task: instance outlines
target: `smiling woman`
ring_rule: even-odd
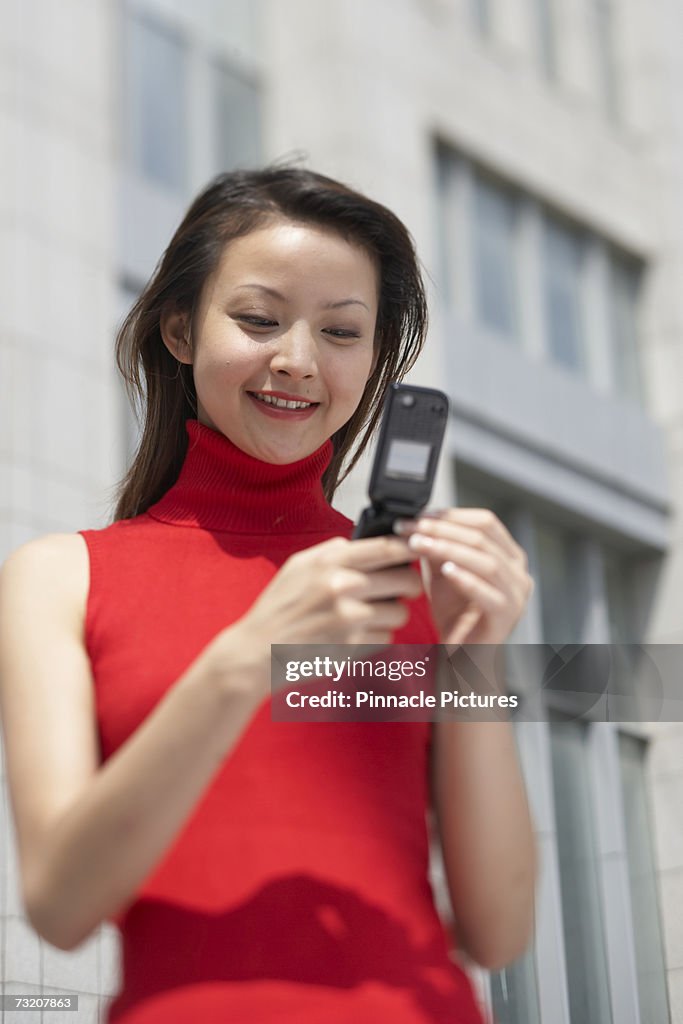
[[[425,341],[427,324],[426,297],[412,240],[401,221],[384,206],[323,175],[295,167],[277,166],[260,171],[239,171],[218,176],[194,201],[171,241],[158,268],[119,329],[116,358],[133,404],[146,411],[139,451],[119,487],[115,520],[139,514],[177,479],[188,443],[184,424],[188,417],[208,417],[196,379],[206,360],[214,358],[218,327],[239,324],[256,346],[282,333],[285,359],[287,345],[301,359],[302,327],[341,345],[372,352],[372,371],[350,416],[331,433],[332,455],[323,475],[323,488],[329,500],[364,452],[379,423],[385,389],[391,381],[400,381],[412,368]],[[285,367],[275,362],[278,380],[245,390],[272,390],[298,398],[311,383],[300,380],[294,387]],[[243,243],[251,271],[238,264],[236,250]],[[360,365],[360,357],[353,352],[348,361]],[[227,369],[230,356],[224,356],[222,368]],[[268,267],[258,260],[265,255]]]
[[[379,296],[379,275],[376,261],[363,247],[349,242],[332,230],[279,218],[229,244],[215,273],[207,280],[197,311],[192,342],[187,337],[187,316],[181,311],[168,312],[160,318],[163,342],[180,362],[192,364],[198,421],[222,433],[245,452],[270,463],[287,463],[311,454],[346,424],[357,408],[376,363],[375,334]]]
[[[531,826],[509,723],[430,723],[426,721],[273,721],[270,697],[271,645],[387,644],[498,643],[509,633],[530,589],[524,554],[497,519],[483,510],[457,509],[407,525],[407,535],[351,539],[354,524],[330,505],[337,485],[358,459],[377,426],[387,385],[409,372],[427,332],[424,290],[412,241],[404,225],[385,207],[320,174],[288,166],[220,175],[195,199],[117,337],[117,362],[145,414],[140,448],[120,486],[114,520],[107,527],[39,538],[13,552],[0,573],[0,692],[8,777],[16,822],[27,916],[41,936],[64,950],[74,949],[107,919],[121,930],[123,964],[121,987],[107,1010],[106,1024],[186,1024],[190,1020],[304,1024],[308,1021],[409,1024],[482,1024],[472,982],[452,952],[429,887],[428,804],[435,806],[461,946],[484,966],[500,966],[517,956],[529,938],[535,868]]]

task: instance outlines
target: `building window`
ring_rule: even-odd
[[[639,262],[611,247],[609,258],[609,296],[611,347],[613,371],[616,388],[619,392],[644,404],[644,394],[638,346],[638,317],[639,299],[642,270]]]
[[[474,177],[473,216],[473,251],[477,314],[481,323],[502,337],[515,339],[518,335],[518,318],[516,268],[517,262],[516,246],[517,212],[515,197],[511,191],[480,171]]]
[[[433,164],[435,201],[434,208],[434,224],[438,247],[438,261],[439,287],[444,305],[450,310],[458,306],[458,290],[455,286],[457,273],[456,268],[457,262],[455,249],[454,234],[460,220],[457,199],[458,160],[455,154],[437,140],[435,150],[435,159]]]
[[[535,10],[540,62],[545,76],[551,80],[555,80],[557,76],[557,47],[554,0],[532,0]]]
[[[501,971],[492,973],[490,983],[492,1005],[496,1024],[541,1024],[537,990],[537,984],[533,949],[529,949],[525,955]]]
[[[571,369],[585,371],[586,363],[584,349],[584,328],[583,271],[585,255],[585,241],[580,231],[547,211],[544,218],[543,262],[545,311],[548,350],[553,359]]]
[[[493,0],[470,0],[470,4],[471,16],[474,24],[480,33],[484,36],[490,36],[492,29],[492,8]]]
[[[129,126],[128,158],[131,165],[140,175],[177,192],[185,191],[187,180],[187,48],[185,41],[168,27],[145,14],[135,11],[128,14],[126,21],[126,41],[127,69],[125,95],[126,122]]]
[[[635,618],[633,606],[634,595],[630,570],[631,566],[630,560],[616,551],[605,550],[603,554],[605,579],[605,589],[609,622],[610,644],[638,644],[640,640],[636,633]]]
[[[577,547],[578,541],[574,536],[549,524],[538,523],[535,532],[541,608],[543,642],[557,645],[582,643],[584,609],[586,604],[586,599]]]
[[[619,755],[623,793],[624,812],[636,959],[640,1019],[649,1024],[667,1024],[671,1019],[669,1011],[654,857],[651,839],[653,832],[648,800],[645,772],[646,743],[642,739],[620,732],[619,739]]]
[[[612,1024],[597,866],[596,842],[594,832],[586,740],[588,727],[585,722],[550,720],[553,783],[560,877],[568,994],[571,1024]]]
[[[612,120],[618,120],[619,114],[619,98],[617,64],[615,48],[615,9],[613,0],[593,0],[593,11],[595,27],[596,55],[603,100],[606,112]]]
[[[516,342],[527,351],[543,355],[602,389],[645,405],[644,387],[639,358],[639,314],[645,266],[641,260],[547,205],[438,140],[435,150],[436,235],[438,239],[440,287],[446,312],[486,334]]]
[[[215,62],[212,69],[213,73],[215,113],[215,162],[216,172],[231,170],[237,167],[253,167],[261,162],[261,114],[260,91],[255,83],[222,62]]]

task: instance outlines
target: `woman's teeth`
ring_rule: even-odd
[[[301,409],[308,408],[316,403],[301,401],[293,401],[285,400],[272,396],[253,393],[256,399],[283,409]]]

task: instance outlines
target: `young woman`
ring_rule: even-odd
[[[510,722],[273,722],[269,704],[271,643],[501,643],[517,623],[533,586],[524,552],[494,515],[485,509],[452,508],[408,524],[403,535],[351,541],[352,523],[329,504],[339,482],[366,446],[380,415],[385,387],[411,369],[426,337],[426,307],[415,251],[404,225],[385,207],[326,177],[297,167],[221,174],[196,198],[118,334],[116,359],[130,387],[143,397],[144,427],[138,452],[119,490],[114,522],[102,529],[40,537],[11,553],[0,573],[2,716],[26,912],[37,933],[64,950],[74,949],[108,918],[122,931],[123,982],[106,1020],[134,1024],[202,1022],[481,1022],[481,1015],[465,968],[454,960],[429,887],[426,812],[435,811],[460,948],[486,968],[498,969],[523,953],[532,932],[536,858],[532,827]]]

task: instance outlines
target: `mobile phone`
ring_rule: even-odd
[[[363,510],[352,536],[356,539],[392,533],[395,518],[415,518],[429,502],[448,418],[449,404],[447,396],[439,390],[411,385],[393,383],[388,387],[368,491],[371,504]]]

